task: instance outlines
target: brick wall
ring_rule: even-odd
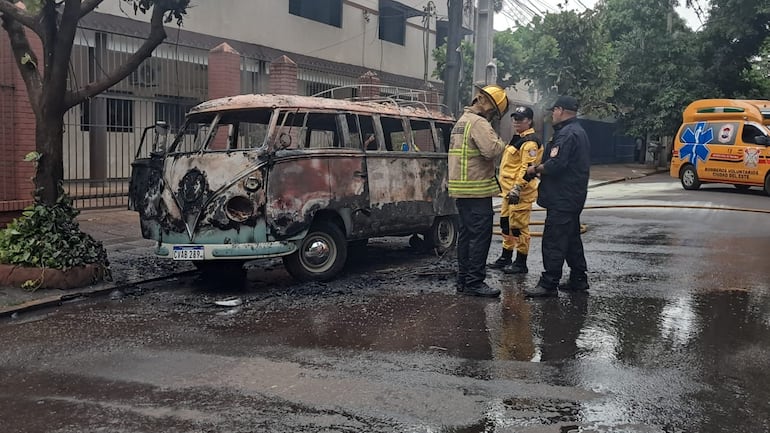
[[[298,70],[296,63],[288,57],[284,55],[273,61],[270,66],[269,85],[269,92],[275,94],[287,94],[294,95],[298,94],[298,80],[297,76]]]
[[[366,98],[379,98],[380,94],[380,88],[378,87],[381,82],[377,74],[372,71],[368,71],[358,79],[358,83],[362,85],[359,97]]]
[[[25,86],[14,60],[6,31],[0,31],[0,90],[2,98],[0,102],[0,120],[4,125],[0,133],[0,179],[4,185],[0,189],[0,228],[13,218],[18,217],[23,209],[33,203],[32,194],[34,187],[32,179],[35,174],[33,163],[23,161],[26,154],[35,150],[35,118],[28,97]],[[39,38],[27,31],[33,51],[40,57],[42,52],[42,45]]]
[[[237,95],[241,93],[241,57],[239,53],[227,43],[223,43],[210,50],[208,57],[208,99],[214,99]],[[214,149],[225,149],[227,145],[227,136],[226,131],[218,131],[211,146]]]

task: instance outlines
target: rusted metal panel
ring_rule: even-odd
[[[436,201],[444,208],[446,203],[446,165],[445,159],[438,155],[434,158],[422,154],[416,158],[414,154],[386,153],[377,153],[367,157],[370,199],[373,220],[376,220],[376,225],[388,230],[417,232],[427,230],[430,226],[436,213]],[[438,215],[455,213],[453,207]]]
[[[349,152],[311,151],[285,151],[276,156],[268,178],[266,212],[267,222],[277,238],[288,237],[308,228],[316,212],[323,209],[336,210],[348,209],[354,211],[364,208],[367,202],[363,174],[365,170],[363,163],[363,154],[350,156]]]
[[[280,107],[290,109],[304,109],[318,111],[361,113],[375,113],[392,116],[403,116],[411,118],[420,118],[453,121],[451,116],[441,113],[427,110],[419,106],[397,106],[393,104],[357,101],[352,101],[292,95],[275,95],[253,94],[251,95],[240,95],[207,101],[191,109],[190,114],[209,112],[217,112],[227,110],[260,109],[275,107]]]

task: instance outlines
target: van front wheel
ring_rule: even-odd
[[[682,186],[686,190],[695,190],[699,188],[701,184],[698,177],[695,167],[689,164],[684,166],[680,172],[680,178]]]
[[[340,228],[330,221],[322,221],[314,224],[301,242],[297,251],[290,255],[283,257],[284,265],[289,273],[296,279],[302,281],[327,281],[333,279],[343,268],[347,258],[347,242]]]

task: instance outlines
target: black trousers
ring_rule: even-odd
[[[541,246],[544,269],[539,284],[543,287],[551,289],[557,287],[561,278],[563,266],[565,259],[570,269],[570,279],[574,281],[587,280],[587,267],[583,246],[580,234],[580,212],[572,213],[548,210],[546,216]]]
[[[457,255],[458,263],[458,283],[468,286],[474,286],[484,281],[486,276],[486,263],[492,238],[493,218],[492,197],[488,198],[456,198],[456,205],[459,215],[459,230]]]

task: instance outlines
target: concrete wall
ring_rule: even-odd
[[[286,51],[411,77],[422,78],[424,74],[423,22],[420,16],[408,19],[404,46],[380,40],[378,34],[379,0],[369,0],[343,1],[342,24],[341,28],[290,14],[288,0],[221,0],[213,1],[193,0],[183,25],[186,30],[258,44]],[[142,15],[137,16],[118,1],[104,1],[97,11],[147,21],[149,17]],[[435,47],[436,20],[431,18],[428,52],[428,76],[432,75],[435,65],[430,54]],[[435,2],[438,17],[447,17],[447,4],[443,1]],[[424,2],[408,0],[400,3],[421,10]],[[471,21],[469,17],[465,19],[469,26]]]

